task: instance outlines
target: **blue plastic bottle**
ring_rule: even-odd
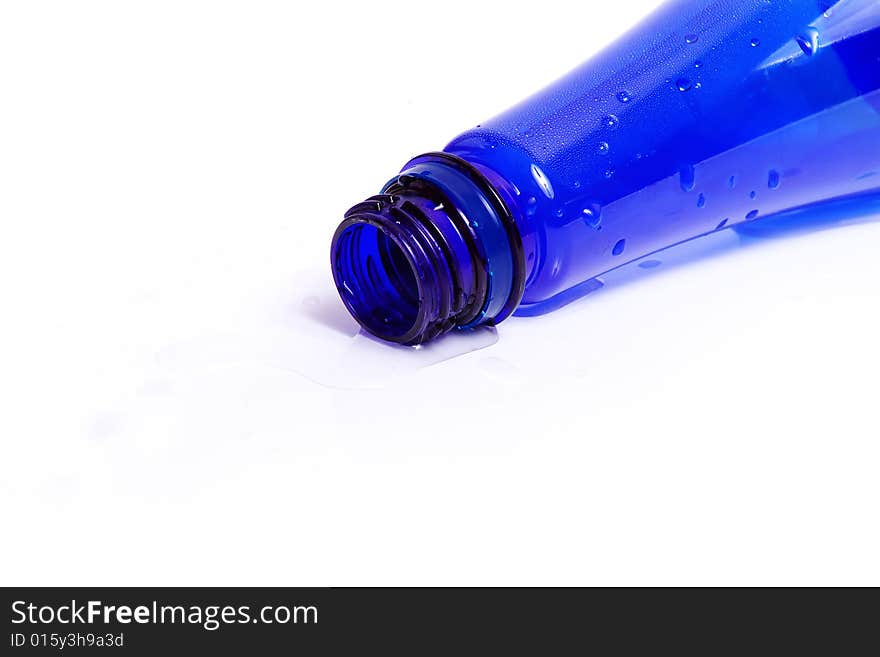
[[[455,138],[443,151],[415,157],[378,195],[350,209],[333,238],[331,259],[335,283],[346,306],[365,329],[384,340],[417,345],[452,329],[499,323],[520,306],[535,307],[630,261],[684,241],[784,211],[880,190],[880,0],[672,0],[606,51],[513,109]]]

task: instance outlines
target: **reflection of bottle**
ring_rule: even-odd
[[[418,156],[377,196],[351,209],[333,239],[332,264],[337,287],[347,307],[367,330],[387,340],[409,344],[425,342],[450,329],[498,323],[522,304],[545,304],[556,295],[630,261],[688,239],[786,210],[880,189],[880,2],[876,0],[672,0],[613,46],[551,86],[498,117],[454,139],[443,152]]]

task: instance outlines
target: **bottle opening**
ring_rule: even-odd
[[[337,286],[345,304],[358,322],[370,332],[384,339],[398,341],[411,332],[418,320],[420,304],[419,285],[414,266],[401,246],[379,226],[371,223],[357,222],[344,227],[339,234],[334,256],[334,270]]]
[[[488,182],[466,162],[448,154],[427,154],[388,184],[383,191],[348,210],[331,243],[331,263],[336,286],[348,310],[365,330],[384,340],[409,345],[420,345],[457,328],[465,329],[497,322],[509,315],[521,299],[525,278],[524,256],[519,233],[506,206]]]

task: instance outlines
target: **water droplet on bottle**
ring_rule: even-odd
[[[598,230],[601,225],[601,207],[597,204],[589,204],[583,211],[584,221],[591,227]]]
[[[686,192],[694,191],[695,185],[695,169],[693,165],[687,164],[682,166],[679,173],[680,175],[680,185],[682,190]]]
[[[564,210],[561,208],[560,208],[555,211],[555,216],[560,219],[563,218],[564,214]]]
[[[611,130],[615,130],[619,127],[620,123],[619,119],[614,115],[609,115],[604,118],[604,123],[605,127]]]
[[[531,173],[533,178],[541,190],[548,199],[553,199],[555,195],[551,182],[546,175],[538,165],[532,163],[531,168]]]
[[[813,27],[807,27],[802,34],[797,35],[796,40],[802,51],[808,56],[814,55],[818,49],[819,31]]]
[[[746,215],[746,219],[749,220],[753,220],[757,218],[759,214],[759,210],[756,209],[751,211]]]
[[[687,44],[694,44],[698,42],[699,38],[700,37],[696,34],[690,34],[686,35],[685,40]]]
[[[530,197],[527,201],[526,213],[528,216],[532,216],[536,213],[537,205],[537,199],[534,197]]]
[[[779,172],[775,170],[770,170],[768,177],[768,185],[769,189],[774,190],[778,189],[780,187],[781,179]]]
[[[676,85],[680,92],[685,92],[690,90],[693,86],[690,80],[685,78],[681,78],[677,80]]]
[[[629,91],[625,90],[620,90],[616,95],[619,102],[624,103],[629,103],[632,99],[632,95]]]
[[[704,208],[706,204],[706,199],[704,194],[700,193],[697,200],[697,207],[700,208]]]
[[[751,47],[757,47],[760,45],[761,41],[756,37],[755,37],[751,39],[750,43]]]
[[[731,190],[735,188],[737,183],[737,179],[735,175],[731,175],[729,178],[728,182],[728,186]]]
[[[614,177],[615,171],[612,169],[607,169],[604,173],[604,175],[606,179],[610,179]]]
[[[750,193],[750,197],[753,201],[757,196],[757,192],[755,191],[751,191]]]
[[[727,224],[729,220],[729,219],[726,218],[720,222],[717,226],[715,230],[720,230],[724,228]]]
[[[581,185],[581,183],[579,180],[575,180],[573,183],[573,188],[576,189],[580,189]]]
[[[620,239],[614,246],[612,250],[612,255],[617,256],[621,255],[624,251],[626,246],[626,239]]]
[[[610,149],[610,147],[608,143],[603,141],[598,144],[597,149],[599,153],[604,155],[609,153]]]
[[[643,269],[652,269],[657,267],[661,265],[662,263],[660,260],[653,259],[640,262],[638,266]]]
[[[694,67],[698,69],[701,68],[702,68],[703,64],[702,61],[698,60],[694,63]]]

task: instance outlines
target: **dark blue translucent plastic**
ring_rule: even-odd
[[[335,236],[332,255],[335,280],[346,305],[367,330],[389,340],[415,345],[451,329],[501,321],[516,308],[534,315],[577,286],[587,286],[603,273],[682,241],[793,209],[880,190],[880,0],[672,0],[597,57],[509,111],[455,138],[441,154],[428,154],[412,160],[379,196],[351,210]]]

